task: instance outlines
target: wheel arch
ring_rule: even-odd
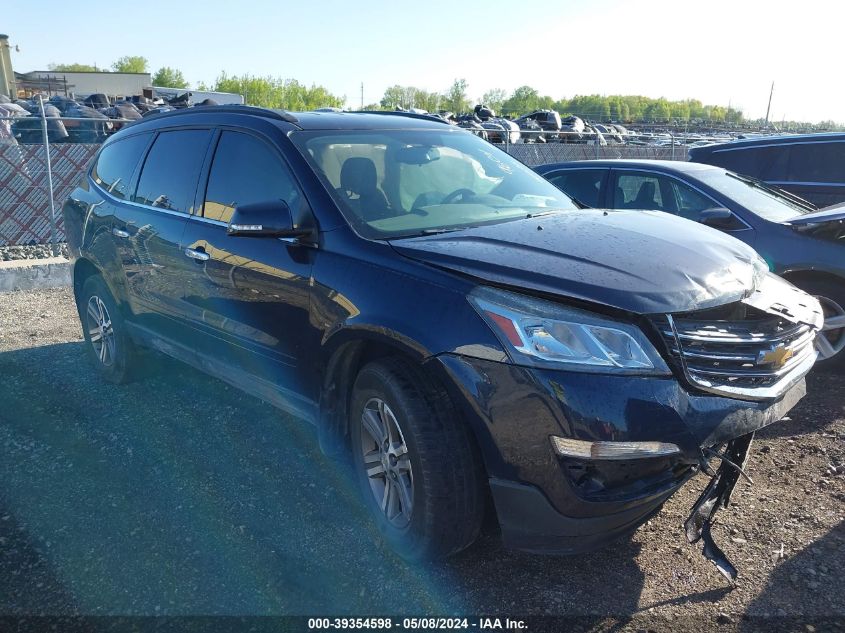
[[[822,282],[836,284],[845,288],[845,278],[837,274],[822,270],[814,269],[796,269],[783,272],[779,275],[794,285],[800,287],[802,282]]]
[[[101,273],[96,265],[87,258],[78,258],[74,265],[72,273],[72,279],[74,295],[76,298],[81,291],[86,280],[90,277]]]
[[[369,362],[388,356],[399,356],[420,364],[431,354],[417,343],[383,328],[371,328],[364,327],[352,329],[344,328],[323,341],[322,365],[325,369],[321,380],[319,401],[318,434],[322,451],[330,455],[339,455],[344,451],[348,437],[348,409],[353,384],[360,369]]]
[[[349,436],[348,419],[353,385],[360,370],[369,363],[385,357],[401,357],[417,365],[433,379],[443,385],[452,402],[460,423],[467,425],[473,442],[483,460],[476,428],[465,417],[463,409],[454,399],[454,389],[447,384],[445,372],[437,372],[438,363],[428,363],[435,355],[418,343],[397,333],[384,330],[363,329],[346,332],[335,341],[330,341],[325,347],[325,369],[320,391],[318,426],[318,435],[321,448],[325,454],[338,457],[347,450]]]

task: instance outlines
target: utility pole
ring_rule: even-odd
[[[361,84],[361,90],[360,99],[361,105],[360,109],[363,110],[364,108],[364,85],[362,81]]]
[[[765,121],[765,127],[768,127],[770,111],[771,104],[774,86],[774,82],[773,80],[771,87],[767,110]]]

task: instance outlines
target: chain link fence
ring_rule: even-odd
[[[51,228],[52,211],[50,201],[48,175],[44,145],[19,145],[15,143],[0,143],[0,246],[58,243],[64,241],[64,233],[60,205],[79,181],[88,163],[100,146],[93,144],[59,144],[50,146],[52,181],[56,212],[55,235]]]

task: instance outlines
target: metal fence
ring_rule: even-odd
[[[604,146],[580,144],[546,143],[517,143],[507,145],[504,149],[510,154],[524,163],[530,166],[567,161],[628,158],[632,159],[687,160],[687,148],[677,146],[669,147],[642,146],[626,145],[610,145]]]
[[[99,148],[99,143],[51,143],[44,133],[40,144],[20,144],[10,135],[0,135],[0,246],[44,244],[59,244],[65,240],[61,209],[61,205],[80,180],[91,159]],[[614,158],[631,158],[685,160],[687,151],[677,140],[671,137],[664,146],[602,143],[581,138],[579,143],[563,135],[557,136],[550,142],[538,142],[539,135],[532,137],[530,132],[520,131],[520,140],[514,143],[505,133],[498,137],[491,133],[489,140],[505,151],[530,166],[554,162]],[[0,126],[7,124],[7,130],[20,118],[0,117]],[[40,123],[43,131],[57,119],[42,119]],[[37,125],[38,117],[27,117],[28,122]],[[114,121],[121,124],[129,121]]]
[[[51,207],[50,192],[45,147],[41,145],[21,145],[9,143],[0,143],[0,246],[57,243],[64,241],[64,233],[60,205],[76,185],[89,161],[100,146],[92,144],[59,144],[50,146],[50,155],[53,196],[56,202]],[[55,231],[51,225],[53,206],[56,206]]]

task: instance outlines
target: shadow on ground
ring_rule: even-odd
[[[98,381],[79,342],[0,353],[0,544],[0,614],[318,614],[445,614],[488,613],[628,615],[636,611],[645,576],[635,561],[639,546],[627,540],[595,554],[566,558],[541,557],[502,550],[494,527],[470,551],[437,566],[410,566],[383,548],[363,512],[347,468],[320,455],[312,428],[181,364],[162,359],[156,375],[119,388]]]
[[[789,414],[787,419],[782,420],[763,429],[756,434],[756,438],[765,440],[781,437],[790,437],[808,433],[818,432],[835,420],[840,419],[845,415],[845,402],[842,397],[842,383],[845,378],[842,374],[814,369],[807,377],[807,394]]]
[[[842,561],[845,554],[845,522],[841,522],[813,544],[782,563],[771,575],[763,591],[748,607],[746,613],[748,617],[747,630],[758,630],[761,622],[768,622],[780,630],[810,630],[807,625],[813,626],[815,630],[841,630],[843,618],[829,614],[841,614],[845,608],[845,594],[841,591]],[[787,615],[800,612],[802,616],[800,622]],[[837,587],[841,590],[830,590]]]

